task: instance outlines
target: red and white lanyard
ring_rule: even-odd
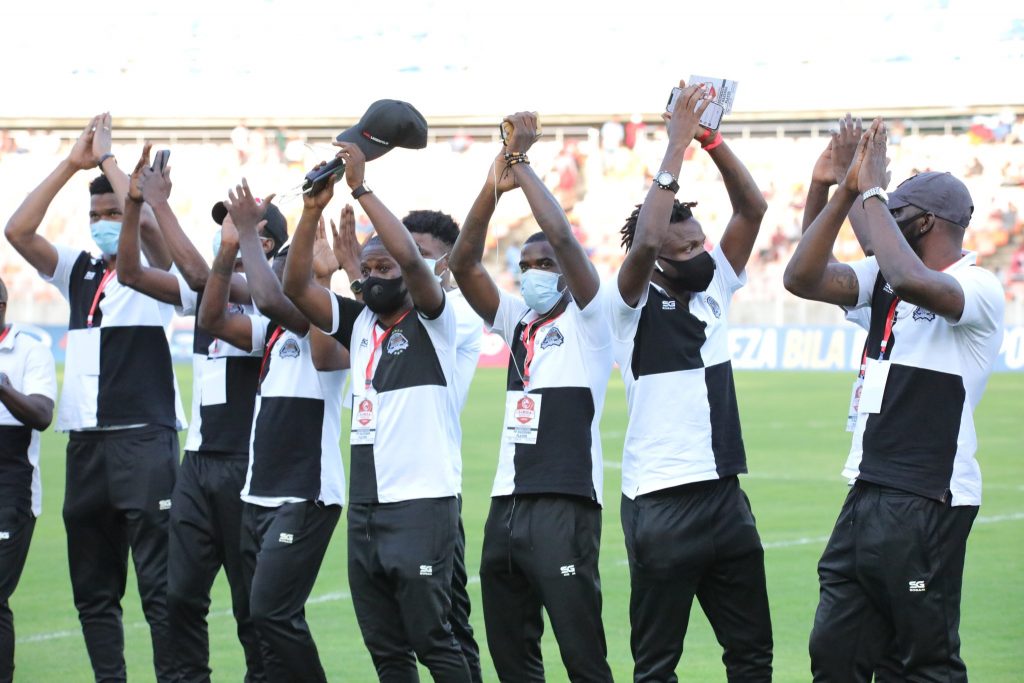
[[[374,322],[371,332],[373,347],[366,366],[365,375],[365,389],[369,389],[372,383],[373,369],[374,359],[384,340],[388,335],[398,324],[402,322],[412,309],[404,313],[389,327],[378,337],[377,334],[377,321]]]
[[[284,328],[278,325],[273,332],[267,344],[261,363],[259,378],[259,382],[261,385],[265,377],[265,373],[267,370],[267,365],[273,348],[279,338],[284,333]]]
[[[108,283],[116,274],[116,269],[107,271],[102,278],[93,299],[90,309],[87,316],[87,328],[92,328],[94,316],[99,304],[100,299]]]
[[[528,388],[530,376],[530,368],[534,358],[537,332],[544,326],[557,320],[562,314],[561,313],[551,318],[543,320],[539,319],[533,321],[525,326],[521,336],[521,340],[525,348],[526,352],[523,371],[521,378],[523,380],[524,390]]]
[[[880,345],[880,350],[878,360],[880,361],[884,360],[886,350],[892,335],[892,330],[895,320],[897,306],[900,302],[900,298],[894,298],[888,312],[883,332],[883,336]],[[859,377],[863,379],[866,373],[867,349],[867,342],[865,344],[860,367]]]

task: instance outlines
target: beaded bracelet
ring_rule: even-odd
[[[717,147],[723,143],[724,139],[720,133],[716,132],[715,137],[709,142],[705,144],[702,144],[702,149],[709,152]]]
[[[510,161],[514,159],[527,159],[527,156],[525,152],[507,152],[503,155],[506,162]]]
[[[523,156],[515,157],[506,160],[506,165],[511,166],[522,163],[531,164],[524,154]]]

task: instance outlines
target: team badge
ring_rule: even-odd
[[[535,402],[529,396],[524,396],[518,400],[514,413],[516,420],[522,424],[527,424],[534,420],[536,412],[535,409]]]
[[[359,424],[366,428],[373,420],[373,402],[367,399],[364,399],[359,403],[356,418]]]
[[[300,356],[300,349],[298,343],[293,339],[288,339],[283,343],[279,352],[279,358],[296,358]]]
[[[561,346],[564,342],[564,337],[557,327],[553,327],[549,329],[541,343],[541,348],[544,349],[554,346]]]
[[[936,313],[920,308],[922,307],[918,307],[913,311],[912,318],[914,320],[923,320],[929,322],[933,321],[936,317]]]
[[[229,303],[227,306],[227,310],[228,314],[244,314],[245,312],[243,305],[236,303]]]
[[[409,347],[409,340],[402,334],[400,330],[395,330],[395,332],[390,336],[387,348],[387,352],[392,355],[399,355]]]
[[[716,300],[709,295],[705,297],[707,305],[708,304],[716,318],[720,318],[721,314],[721,310],[719,304],[715,301]]]

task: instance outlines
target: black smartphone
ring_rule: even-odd
[[[158,172],[162,173],[166,166],[170,153],[170,149],[162,149],[157,152],[152,165],[152,169]]]
[[[339,176],[344,174],[346,166],[344,159],[340,157],[336,157],[329,162],[325,166],[312,170],[305,175],[305,180],[302,186],[303,192],[310,191],[316,193],[323,189],[331,176]]]

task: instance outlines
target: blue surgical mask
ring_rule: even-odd
[[[117,221],[105,220],[100,220],[90,224],[91,233],[95,243],[102,253],[109,256],[117,254],[118,245],[121,228],[121,223]]]
[[[440,274],[436,273],[436,268],[438,261],[444,259],[449,254],[445,253],[438,259],[426,258],[425,256],[423,259],[427,265],[430,272],[434,273],[439,283],[442,282],[444,272],[448,269],[446,267]]]
[[[213,237],[212,245],[212,249],[214,260],[219,253],[221,244],[221,237],[222,229],[218,228]]]
[[[526,304],[537,313],[543,315],[552,310],[558,303],[562,297],[565,289],[559,290],[558,285],[561,274],[531,268],[521,275],[521,291]]]

